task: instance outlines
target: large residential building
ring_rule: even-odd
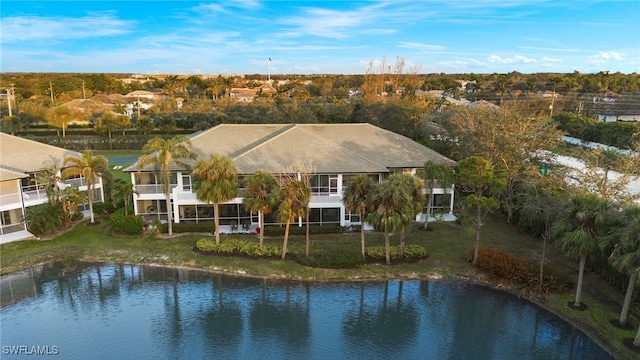
[[[275,175],[287,173],[293,163],[302,161],[312,166],[314,174],[311,179],[310,224],[315,225],[331,224],[345,226],[362,223],[357,215],[346,211],[342,202],[343,190],[351,177],[358,174],[367,174],[379,183],[394,173],[414,174],[429,160],[439,164],[456,165],[454,161],[408,138],[369,124],[289,124],[243,125],[222,124],[203,132],[194,134],[190,139],[194,150],[199,158],[206,158],[212,154],[226,156],[233,160],[238,170],[240,185],[238,196],[220,207],[221,225],[230,226],[242,224],[247,231],[258,224],[258,214],[245,210],[242,204],[242,179],[258,170],[267,171]],[[171,206],[168,210],[162,188],[154,169],[148,168],[138,170],[136,163],[125,170],[131,173],[131,179],[137,191],[134,200],[135,213],[142,215],[149,221],[156,219],[167,221],[167,210],[172,211],[172,217],[176,223],[189,222],[213,222],[213,206],[198,200],[193,186],[194,181],[189,170],[173,166],[171,181]],[[453,186],[445,188],[436,187],[433,202],[437,211],[446,219],[453,219]],[[265,224],[275,224],[274,220],[266,215]],[[416,220],[424,220],[425,214],[417,215]],[[300,219],[298,224],[302,225],[304,220]]]
[[[82,157],[81,153],[2,133],[0,134],[0,243],[4,243],[23,239],[34,238],[33,234],[28,231],[28,227],[24,220],[25,210],[29,207],[46,203],[48,199],[45,189],[36,181],[40,174],[52,165],[60,167],[64,158],[68,156]],[[83,191],[87,191],[87,186],[84,178],[79,177],[58,182],[58,187],[75,186]],[[102,202],[104,198],[102,180],[94,187],[94,202]],[[84,211],[85,204],[79,208]]]

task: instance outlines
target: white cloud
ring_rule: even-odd
[[[415,42],[409,42],[401,41],[398,46],[403,48],[407,48],[420,50],[425,51],[441,51],[445,49],[443,46],[437,45],[426,44]]]
[[[625,55],[623,53],[612,51],[608,51],[610,52],[598,52],[598,54],[589,56],[589,58],[596,61],[601,60],[617,60],[619,61],[624,59]]]
[[[504,64],[528,63],[536,63],[537,61],[536,59],[528,58],[524,56],[519,55],[515,55],[515,56],[510,58],[508,57],[504,58],[499,56],[500,55],[491,54],[487,59],[487,61],[491,63]]]
[[[133,26],[134,22],[121,20],[108,15],[97,15],[77,18],[56,17],[23,16],[7,17],[0,19],[0,27],[2,30],[2,43],[14,43],[28,41],[83,39],[88,38],[120,35],[128,33]]]

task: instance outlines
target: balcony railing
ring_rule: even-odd
[[[163,192],[163,185],[161,184],[137,184],[139,185],[135,185],[135,187],[136,191],[140,194],[162,194]],[[177,184],[171,184],[171,189],[177,187]]]

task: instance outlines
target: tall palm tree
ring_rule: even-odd
[[[276,211],[275,213],[276,217],[281,223],[285,223],[285,230],[282,253],[282,260],[285,260],[290,227],[291,222],[304,214],[311,197],[311,192],[310,188],[306,186],[304,181],[299,179],[295,176],[280,176],[278,187],[274,190],[275,207]]]
[[[556,242],[559,248],[569,256],[580,260],[579,270],[579,274],[574,304],[575,308],[581,306],[580,300],[583,281],[584,269],[586,261],[588,256],[597,254],[601,251],[598,243],[601,238],[598,230],[605,220],[605,214],[610,204],[601,199],[596,195],[587,193],[575,195],[569,198],[565,209],[566,215],[554,224],[553,231],[557,238]]]
[[[270,213],[273,209],[274,201],[272,194],[273,190],[278,186],[275,178],[271,173],[261,170],[257,170],[254,174],[247,176],[244,180],[245,189],[244,193],[243,204],[247,210],[258,212],[259,222],[259,244],[261,248],[263,247],[264,237],[264,214]]]
[[[372,180],[368,175],[361,174],[351,178],[344,191],[343,198],[343,202],[346,210],[350,212],[354,212],[358,214],[361,224],[361,252],[363,257],[365,257],[365,234],[364,230],[365,218],[367,211],[370,207],[370,203],[369,201],[374,185]]]
[[[617,243],[610,257],[611,264],[621,272],[629,276],[629,280],[625,298],[619,321],[620,325],[625,325],[627,322],[628,313],[632,300],[634,289],[640,274],[640,205],[629,205],[624,207],[621,216],[621,227],[614,233],[614,237],[617,239]]]
[[[132,199],[134,194],[138,194],[132,184],[121,179],[117,179],[114,183],[110,195],[112,201],[117,202],[122,201],[124,205],[124,212],[125,216],[128,215],[128,210]]]
[[[64,158],[62,165],[62,178],[66,179],[77,176],[82,176],[87,185],[87,197],[89,205],[90,217],[90,222],[94,224],[93,201],[93,191],[96,184],[100,182],[100,177],[106,181],[111,181],[112,175],[109,169],[108,161],[106,157],[99,155],[94,157],[91,150],[86,150],[81,157],[71,155]]]
[[[184,160],[191,159],[195,159],[196,155],[192,149],[190,140],[185,136],[180,135],[167,139],[157,137],[149,140],[143,147],[143,154],[139,159],[137,165],[138,172],[147,167],[152,167],[160,176],[163,192],[165,196],[168,219],[168,235],[172,236],[172,212],[170,196],[171,190],[170,184],[172,165],[182,167],[187,169],[191,166]]]
[[[237,169],[233,161],[227,157],[216,155],[210,155],[208,159],[201,159],[196,162],[192,174],[198,178],[196,185],[196,195],[198,199],[214,205],[215,232],[216,244],[220,244],[219,225],[219,204],[230,200],[236,197],[238,193]]]

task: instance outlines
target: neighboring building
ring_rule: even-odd
[[[23,219],[26,208],[46,203],[48,201],[45,191],[35,180],[41,172],[51,164],[61,166],[64,158],[68,156],[83,156],[79,153],[0,132],[0,243],[9,242],[33,237]],[[87,186],[83,177],[65,180],[57,186],[63,188],[70,185],[76,186],[83,191],[87,191]],[[94,188],[94,201],[102,202],[104,198],[102,180]],[[80,211],[84,209],[86,205],[80,207]]]
[[[618,122],[616,121],[625,122],[635,122],[640,123],[640,109],[632,110],[624,110],[606,109],[604,110],[600,110],[594,115],[600,120],[606,122]]]
[[[343,190],[351,177],[358,174],[367,174],[379,183],[393,173],[406,173],[414,175],[429,160],[439,164],[456,165],[454,161],[408,138],[369,124],[298,124],[242,125],[222,124],[191,137],[192,146],[199,158],[206,158],[211,154],[223,155],[232,159],[238,169],[240,185],[243,178],[261,169],[276,175],[286,173],[289,166],[296,161],[309,161],[316,170],[311,182],[310,223],[314,225],[331,224],[345,226],[362,223],[357,215],[346,212],[342,203]],[[171,180],[172,215],[175,222],[213,222],[213,206],[200,201],[196,198],[190,171],[174,166]],[[149,221],[156,219],[167,221],[167,208],[162,188],[152,168],[146,168],[138,172],[135,164],[124,170],[130,172],[132,181],[138,193],[134,198],[135,213],[142,215]],[[257,214],[246,211],[242,205],[243,188],[239,189],[238,197],[220,207],[221,225],[246,224],[255,227],[258,221]],[[446,220],[453,220],[453,187],[435,188],[434,205]],[[266,215],[265,224],[275,224],[274,220]],[[424,220],[425,214],[419,214],[415,220]],[[303,224],[304,219],[300,219],[298,225]]]
[[[229,96],[239,102],[253,102],[254,98],[262,94],[274,94],[278,91],[269,84],[264,84],[259,87],[255,88],[239,87],[232,87],[229,91]]]

